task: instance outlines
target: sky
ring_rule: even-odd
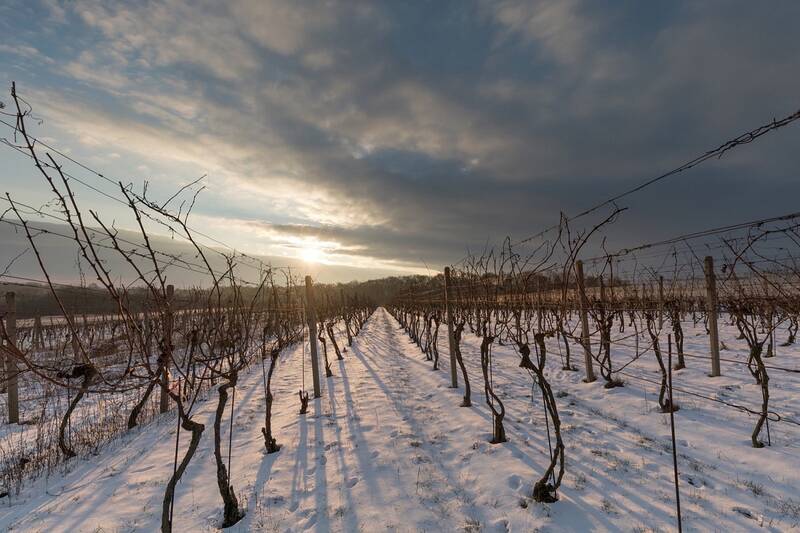
[[[183,186],[205,175],[189,225],[237,250],[312,269],[327,281],[374,278],[390,274],[432,273],[508,236],[519,240],[559,221],[559,213],[572,214],[670,169],[746,131],[800,109],[800,35],[794,25],[800,13],[798,2],[483,1],[479,0],[394,2],[264,0],[131,2],[5,0],[0,6],[0,101],[9,106],[11,80],[34,110],[31,133],[105,176],[141,187],[146,180],[151,197],[164,201]],[[800,184],[796,174],[800,125],[792,125],[708,163],[624,199],[619,205],[629,208],[606,234],[609,247],[623,247],[697,230],[796,211]],[[0,190],[38,207],[53,197],[26,157],[0,145]],[[133,222],[122,205],[76,183],[78,200],[121,228],[133,229]],[[68,161],[60,160],[70,172],[109,194],[119,194],[111,184]]]

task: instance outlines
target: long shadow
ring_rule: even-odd
[[[314,399],[314,434],[315,468],[314,472],[315,480],[314,490],[316,513],[314,523],[316,530],[321,532],[329,530],[329,516],[327,492],[328,492],[326,465],[327,461],[324,454],[324,440],[322,403],[321,399]]]
[[[531,469],[534,479],[538,477],[544,469],[549,457],[544,442],[537,442],[543,459],[537,461],[529,453],[514,442],[513,434],[509,434],[509,441],[499,445],[509,450],[514,457],[522,462]],[[562,499],[558,511],[562,513],[570,512],[565,507],[583,509],[583,515],[590,514],[595,522],[601,522],[605,528],[612,530],[617,527],[605,516],[598,512],[596,508],[589,504],[578,494],[570,493],[568,499]],[[618,493],[633,503],[655,511],[652,506],[637,494],[625,488],[619,487]],[[470,410],[486,421],[486,441],[491,436],[492,416],[487,409],[474,409]],[[621,480],[608,476],[606,480],[596,487],[598,494],[607,489],[608,484],[619,486]],[[478,404],[485,406],[485,396],[481,390],[474,390],[473,399],[473,408]],[[506,425],[515,428],[519,426],[512,420],[511,411],[507,411]],[[415,432],[421,431],[416,420],[409,416],[409,422]],[[433,373],[429,375],[446,385],[446,376]],[[662,510],[658,510],[662,520],[669,523],[672,517]],[[585,518],[584,523],[585,529],[592,529],[598,525]],[[470,365],[471,375],[481,376],[480,370],[474,365]],[[405,357],[408,361],[416,363],[422,366],[427,366],[423,360],[416,360],[410,357]],[[465,354],[468,358],[473,347],[466,343]],[[589,468],[581,466],[575,470],[589,474]],[[408,348],[417,349],[416,345],[407,339]],[[639,517],[644,521],[652,519],[651,515]]]
[[[237,429],[235,421],[244,409],[250,409],[257,410],[251,404],[253,398],[259,391],[263,392],[261,384],[259,368],[258,373],[248,370],[244,372],[244,376],[240,376],[240,385],[247,385],[245,398],[236,397],[233,409],[234,423],[233,427],[234,433],[233,447],[230,451],[232,464],[231,471],[231,480],[235,489],[241,491],[242,487],[237,487],[235,471],[236,461],[242,457],[237,450],[250,444],[257,440],[261,440],[259,436],[249,437],[245,434],[236,439]],[[207,472],[207,458],[213,454],[213,444],[202,445],[203,441],[213,442],[213,421],[218,398],[218,384],[212,390],[207,401],[201,404],[206,411],[197,417],[204,418],[205,429],[203,433],[201,443],[187,469],[182,477],[180,485],[190,486],[196,478]],[[273,464],[281,454],[279,453],[266,455],[259,466],[255,486],[260,487],[268,480]],[[221,441],[223,445],[223,455],[225,454],[228,441],[229,422],[230,410],[223,417]],[[181,439],[182,443],[181,458],[183,451],[183,443],[187,441],[188,434],[182,431]],[[178,500],[181,494],[176,487],[176,498],[175,507],[178,508]],[[257,403],[263,411],[265,399],[261,398]],[[219,511],[221,516],[222,506],[222,501],[220,496],[219,503]],[[245,377],[246,383],[242,383],[241,377]],[[229,397],[229,405],[233,398]]]
[[[375,353],[374,358],[361,352],[361,350],[354,350],[355,355],[359,358],[364,366],[386,395],[395,404],[395,410],[400,414],[414,436],[429,442],[433,440],[425,429],[429,426],[414,416],[413,411],[381,378],[375,368],[387,368],[378,363],[379,355],[383,356],[382,361],[400,361],[404,363],[415,360],[406,356],[402,348],[398,348],[396,340],[403,339],[402,334],[392,327],[391,323],[394,319],[389,317],[387,312],[383,310],[382,315],[384,323],[384,339],[378,339],[373,336],[371,345],[377,345],[387,352],[382,354]],[[444,481],[454,496],[458,493],[464,494],[473,492],[457,479],[454,472],[443,463],[432,450],[425,450],[431,463],[435,464]],[[479,519],[482,523],[486,523],[486,516],[482,508],[470,505],[471,517]],[[391,369],[389,375],[403,374],[409,383],[411,377],[401,364]],[[429,369],[424,361],[418,361],[424,368],[423,372],[428,373]],[[411,341],[407,341],[410,349],[418,349]],[[420,496],[421,500],[426,503],[425,497]],[[436,372],[427,375],[437,376]]]
[[[233,408],[234,423],[233,427],[234,433],[233,447],[230,451],[232,464],[231,471],[231,479],[235,488],[242,489],[236,485],[236,476],[235,471],[237,460],[242,458],[238,450],[261,440],[260,436],[249,437],[245,434],[237,437],[237,431],[242,432],[242,428],[237,428],[235,421],[245,411],[249,409],[255,412],[260,408],[263,412],[265,399],[253,402],[254,397],[263,392],[259,368],[256,372],[248,368],[240,376],[240,384],[236,389],[240,391],[244,388],[245,392],[244,397],[237,396]],[[213,420],[218,398],[217,390],[219,385],[212,388],[207,401],[202,403],[198,409],[204,409],[203,413],[198,413],[197,419],[205,423],[205,429],[203,433],[201,443],[183,476],[179,485],[190,486],[195,479],[207,471],[207,457],[213,453],[213,445],[208,444],[208,440],[213,440]],[[255,487],[262,487],[269,478],[273,464],[281,454],[279,453],[266,455],[259,466],[259,470],[256,476]],[[221,440],[223,444],[223,455],[229,439],[228,431],[230,427],[229,423],[231,414],[228,410],[223,419]],[[181,441],[181,451],[179,457],[184,453],[188,434],[182,430]],[[180,489],[176,488],[176,510],[179,505],[178,501],[181,496]],[[222,504],[220,497],[219,508],[221,514]],[[229,397],[229,405],[233,399]],[[259,407],[252,407],[254,403]],[[281,369],[277,367],[276,372]]]
[[[299,431],[297,448],[296,448],[290,492],[290,511],[294,512],[300,504],[300,497],[298,493],[300,481],[304,482],[305,474],[308,462],[308,425],[306,415],[300,415],[298,423]],[[305,483],[303,483],[303,494],[305,491]]]
[[[207,457],[213,449],[208,445],[209,439],[213,439],[213,417],[217,399],[215,386],[206,402],[199,404],[199,409],[203,409],[196,418],[204,423],[206,428],[202,436],[203,440],[181,481],[181,485],[190,486],[193,480],[206,472]],[[238,390],[245,391],[244,395],[237,396],[233,415],[235,419],[243,415],[243,410],[258,409],[253,407],[254,398],[261,390],[259,376],[249,372],[244,372]],[[261,439],[257,437],[249,438],[241,434],[237,437],[237,429],[234,423],[234,444],[231,454],[233,463],[232,480],[236,488],[235,464],[241,457],[237,450]],[[268,479],[275,460],[279,457],[280,453],[268,455],[261,461],[256,479],[255,486],[262,487]],[[116,475],[100,482],[109,488],[92,491],[95,495],[92,500],[97,501],[120,484]],[[62,523],[66,530],[80,529],[91,516],[88,511],[76,517],[70,522]],[[171,420],[164,424],[155,441],[162,442],[168,437],[174,443],[174,434],[169,436],[169,431],[174,428],[175,421]],[[141,426],[141,432],[130,442],[125,445],[126,449],[135,449],[134,442],[142,435],[146,435],[151,425]],[[148,456],[139,454],[131,456],[127,459],[126,469]],[[160,492],[155,492],[148,499],[160,508],[162,495]],[[180,457],[185,451],[185,447],[188,442],[188,434],[182,430]],[[228,444],[227,433],[229,426],[226,421],[223,425],[223,443]],[[176,510],[180,504],[181,492],[179,487],[176,491]],[[82,508],[92,509],[96,506],[83,500]],[[165,474],[165,481],[171,471],[170,467]],[[224,420],[229,420],[230,410]],[[152,468],[156,469],[160,466],[156,464]],[[56,503],[57,500],[45,503]]]
[[[263,493],[263,488],[269,480],[274,463],[287,454],[286,443],[283,443],[283,447],[277,453],[267,454],[263,439],[261,432],[256,436],[236,446],[239,447],[246,446],[256,440],[261,442],[263,457],[259,463],[258,470],[254,484],[254,490]],[[255,379],[250,385],[246,399],[247,403],[243,402],[240,407],[244,408],[252,397],[257,394],[264,394],[263,378],[260,368],[257,368]],[[299,429],[296,457],[305,452],[307,430],[304,417],[300,416],[297,422]],[[258,398],[256,410],[263,412],[266,408],[266,397]],[[278,358],[283,364],[276,368],[273,377],[277,376],[282,366],[285,366],[285,359]],[[292,481],[292,499],[295,494],[295,479]],[[275,435],[277,442],[281,445],[281,435]],[[277,406],[277,401],[273,405],[273,419]],[[284,392],[276,390],[274,395]],[[255,423],[255,428],[259,427],[261,423]],[[255,419],[263,420],[263,416]]]
[[[56,505],[68,494],[85,488],[91,484],[94,488],[90,498],[81,500],[80,506],[76,505],[59,519],[59,526],[63,526],[65,531],[73,531],[80,530],[88,521],[96,518],[93,514],[96,505],[102,501],[119,486],[118,474],[122,474],[136,463],[146,459],[146,455],[135,453],[135,444],[139,439],[147,439],[153,426],[149,425],[139,428],[138,432],[132,439],[118,442],[119,448],[107,447],[103,455],[110,454],[115,451],[129,452],[124,454],[122,458],[103,468],[96,464],[92,464],[82,458],[74,458],[76,468],[68,474],[67,479],[74,480],[71,487],[65,489],[56,497],[29,511],[28,515],[43,511],[50,505]],[[157,440],[163,439],[174,425],[174,420],[168,420],[158,430],[160,435]],[[89,473],[98,473],[93,480],[80,483]],[[125,470],[115,471],[114,468],[122,464],[126,465]],[[66,481],[65,486],[70,485],[70,481]],[[151,468],[158,469],[157,464]],[[113,473],[105,473],[110,469]],[[160,509],[160,497],[158,503]]]
[[[580,446],[586,446],[586,442],[578,443],[570,442],[570,435],[564,435],[564,440],[567,447],[567,458],[571,474],[582,474],[593,481],[586,484],[594,489],[596,494],[608,493],[610,501],[613,496],[622,497],[634,505],[639,505],[643,510],[637,513],[628,508],[622,507],[619,511],[634,516],[643,523],[650,523],[655,518],[666,523],[673,523],[675,519],[671,512],[671,502],[655,499],[644,499],[637,490],[636,485],[629,488],[624,476],[615,476],[597,463],[596,469],[592,466],[596,463],[570,463],[570,450]],[[508,368],[507,364],[513,364],[516,371],[516,361],[506,354],[496,358],[495,378],[501,378],[504,388],[511,392],[505,397],[509,399],[521,396],[530,397],[519,384],[519,379],[515,379],[514,371]],[[594,519],[601,521],[611,529],[616,528],[597,507],[590,504],[579,492],[569,491],[559,504],[559,512],[568,512],[563,508],[576,506],[593,515]],[[514,432],[508,431],[509,442],[502,444],[512,450],[513,455],[532,467],[535,472],[541,472],[544,465],[536,463],[528,454],[514,443]],[[626,449],[625,433],[633,428],[629,426],[620,426],[620,432],[605,433],[602,441],[597,441],[599,449],[610,443],[622,450]],[[525,433],[514,420],[518,405],[505,401],[507,409],[506,425],[520,430],[520,434]],[[653,463],[659,465],[665,461],[664,457],[650,450],[648,459]],[[491,415],[486,411],[478,411],[479,415],[487,421],[487,427],[491,427]],[[539,450],[547,460],[548,453],[545,443],[537,441]],[[588,412],[583,414],[586,419],[583,423],[596,416]],[[477,364],[468,364],[474,372],[479,372]],[[627,395],[632,393],[623,389],[620,394]],[[580,407],[573,402],[570,407]],[[537,436],[533,433],[526,433],[531,437]],[[659,508],[659,504],[667,507],[667,509]]]
[[[648,509],[649,514],[640,518],[644,521],[652,520],[653,502],[644,499],[638,494],[622,485],[623,480],[608,475],[598,478],[597,474],[603,471],[599,465],[597,470],[593,470],[590,465],[574,463],[569,465],[574,473],[583,473],[589,479],[598,480],[597,484],[593,482],[586,484],[595,488],[598,493],[609,492],[609,487],[614,487],[614,493],[625,498],[630,501]],[[538,462],[514,442],[513,436],[509,435],[509,441],[499,445],[511,450],[512,455],[530,467],[534,473],[532,477],[538,479],[545,467],[548,460],[546,447],[540,442],[540,451],[544,459]],[[598,509],[585,502],[584,498],[578,493],[570,492],[568,501],[579,507],[590,509],[596,513]],[[489,412],[481,411],[477,413],[487,421],[488,425],[493,421]],[[670,517],[665,514],[664,519],[668,522]],[[610,529],[617,527],[608,522]],[[625,509],[626,514],[631,510]],[[602,518],[602,514],[595,517]],[[603,442],[607,443],[608,439]]]
[[[354,410],[354,400],[350,384],[350,379],[343,360],[340,364],[340,375],[341,373],[346,409],[346,418],[349,432],[350,432],[354,447],[354,453],[358,462],[358,466],[362,474],[372,468],[371,456],[370,449],[366,446],[367,440],[364,429],[362,428],[359,415]],[[364,481],[368,484],[370,496],[380,505],[386,504],[379,486],[375,482],[374,476],[364,475]],[[357,349],[356,340],[354,340],[351,353]]]
[[[347,521],[345,530],[350,531],[356,530],[358,522],[357,508],[354,504],[351,488],[349,484],[350,479],[348,466],[345,459],[341,425],[337,422],[335,425],[336,441],[336,453],[342,480],[342,484],[341,488],[346,504],[346,508],[341,517]],[[335,389],[334,378],[332,377],[327,379],[328,383],[328,395],[333,419],[337,420],[337,405],[335,395]],[[339,361],[340,372],[346,374],[344,361]]]

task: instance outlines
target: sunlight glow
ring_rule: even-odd
[[[326,255],[323,249],[319,247],[311,243],[305,247],[300,249],[300,256],[305,262],[312,263],[319,263],[324,261]]]

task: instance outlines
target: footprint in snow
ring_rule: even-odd
[[[507,519],[501,519],[496,521],[493,525],[495,531],[502,533],[506,533],[510,531],[509,522]]]

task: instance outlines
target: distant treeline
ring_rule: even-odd
[[[16,295],[16,302],[17,314],[19,318],[30,318],[36,316],[56,316],[64,314],[56,299],[48,287],[39,285],[6,284],[0,282],[0,290],[4,294],[13,291]],[[59,286],[55,290],[59,299],[68,313],[76,315],[113,313],[118,310],[117,304],[104,289],[92,287],[68,286]],[[128,294],[128,301],[132,309],[143,309],[147,296],[146,292],[142,289],[131,289]],[[4,308],[5,304],[4,298],[0,298],[0,308]]]
[[[351,303],[369,301],[383,306],[402,292],[424,289],[430,289],[443,286],[443,275],[431,276],[419,275],[383,278],[369,281],[332,284],[316,284],[320,305],[329,300],[334,301],[344,298]],[[118,311],[118,303],[100,286],[76,286],[58,285],[54,290],[68,313],[75,315],[111,314]],[[17,314],[19,318],[30,318],[36,316],[58,316],[64,314],[48,286],[36,284],[0,283],[0,293],[12,291],[16,293]],[[207,289],[176,289],[173,302],[175,309],[201,306],[208,295]],[[153,297],[145,288],[133,287],[127,290],[127,306],[132,312],[144,311],[152,305]],[[261,288],[260,292],[265,304],[270,305],[277,296],[279,307],[287,304],[286,284],[274,288],[267,286]],[[304,285],[301,280],[291,291],[290,301],[301,302],[304,298]],[[239,288],[241,298],[246,300],[251,299],[257,289],[253,287]],[[225,287],[222,291],[223,300],[231,299],[233,292]],[[586,286],[593,286],[596,280],[588,277]],[[4,309],[4,298],[0,297],[0,309]],[[543,281],[552,284],[553,280],[542,277]]]
[[[400,289],[412,283],[411,278],[387,278],[368,282],[353,282],[345,284],[325,284],[317,285],[318,295],[322,296],[323,302],[328,299],[336,301],[342,297],[350,301],[387,301]],[[16,296],[17,317],[22,318],[31,318],[35,316],[59,316],[63,313],[50,288],[45,285],[34,284],[0,283],[0,312],[5,308],[5,293],[14,292]],[[118,312],[118,304],[101,286],[78,286],[56,285],[55,292],[67,312],[75,316],[101,314],[109,314]],[[203,306],[205,300],[209,295],[208,290],[194,289],[176,289],[173,302],[175,309]],[[127,307],[134,312],[144,311],[152,306],[153,296],[148,290],[140,287],[134,287],[127,290]],[[286,285],[274,287],[265,285],[259,291],[265,305],[271,305],[276,297],[279,307],[287,304]],[[288,298],[295,302],[304,300],[304,285],[301,283],[290,290],[291,294]],[[239,288],[240,297],[246,300],[252,299],[257,289],[253,287]],[[221,290],[223,301],[230,301],[234,293],[228,287]],[[421,281],[415,278],[415,282]]]

